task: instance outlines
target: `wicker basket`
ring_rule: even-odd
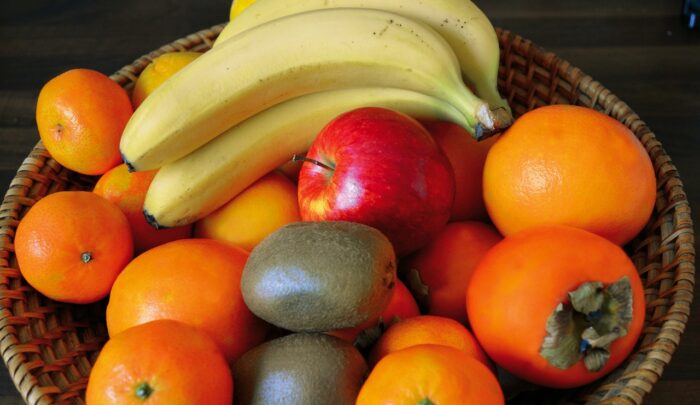
[[[655,136],[632,110],[603,86],[568,63],[510,32],[498,30],[502,51],[499,84],[517,116],[542,104],[576,104],[588,106],[607,113],[630,128],[642,142],[654,163],[658,185],[655,211],[646,228],[627,248],[645,283],[646,291],[646,323],[635,352],[624,364],[604,379],[582,389],[562,391],[541,390],[524,395],[517,401],[534,403],[593,402],[639,404],[660,377],[676,348],[688,320],[694,281],[694,236],[689,204],[677,171]],[[0,207],[0,350],[14,382],[25,401],[30,404],[69,403],[81,404],[91,367],[101,347],[108,338],[104,320],[105,302],[83,306],[62,304],[49,300],[31,288],[21,277],[13,252],[13,237],[20,218],[40,198],[52,192],[69,189],[90,189],[96,178],[79,175],[60,166],[39,142],[22,164]],[[224,25],[219,25],[178,40],[138,59],[110,77],[128,89],[152,58],[169,51],[207,50]]]

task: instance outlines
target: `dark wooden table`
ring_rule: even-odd
[[[482,0],[477,2],[496,25],[520,34],[569,61],[599,81],[633,108],[657,135],[679,170],[695,214],[700,211],[700,31],[685,30],[680,17],[681,0],[527,0]],[[120,1],[64,0],[5,0],[0,3],[0,190],[4,193],[21,162],[38,140],[34,117],[35,102],[40,88],[46,81],[69,68],[82,67],[95,69],[110,74],[147,52],[192,32],[227,20],[230,0],[124,0]],[[681,343],[662,379],[647,398],[648,404],[700,404],[700,300],[694,300],[692,316]],[[22,403],[4,367],[0,367],[0,404]]]

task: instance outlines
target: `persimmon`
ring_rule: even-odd
[[[451,122],[426,120],[421,122],[425,128],[429,131],[448,159],[453,169],[455,177],[455,198],[450,221],[477,220],[483,221],[488,219],[483,197],[483,170],[487,154],[491,147],[497,140],[498,135],[482,141],[476,141],[464,128]]]
[[[369,356],[369,364],[373,365],[390,353],[409,347],[424,344],[435,344],[453,347],[467,353],[491,368],[491,364],[477,341],[465,326],[450,318],[427,315],[423,315],[403,320],[393,325],[382,335],[373,348]]]
[[[94,187],[93,192],[105,198],[118,206],[126,216],[130,224],[133,236],[135,253],[140,253],[154,247],[174,240],[187,238],[191,236],[193,227],[189,225],[180,227],[157,229],[148,223],[143,213],[143,205],[148,188],[158,170],[135,172],[129,172],[126,164],[120,164],[101,176]]]
[[[569,226],[551,225],[528,229],[507,237],[487,252],[478,265],[467,290],[466,302],[469,319],[473,332],[491,359],[515,376],[540,385],[557,388],[575,387],[592,382],[616,368],[631,352],[642,330],[645,308],[643,285],[633,263],[619,246],[593,233]]]
[[[264,341],[267,331],[267,324],[253,315],[244,303],[240,289],[240,282],[243,269],[249,253],[240,248],[210,239],[181,239],[158,246],[143,253],[130,262],[114,283],[106,311],[106,318],[109,335],[113,336],[131,327],[158,319],[175,319],[198,328],[209,334],[219,346],[229,362],[233,362],[246,351]]]
[[[356,405],[385,404],[405,405],[456,404],[483,404],[496,405],[504,403],[504,395],[495,376],[484,364],[463,351],[447,346],[424,344],[410,347],[388,354],[372,370],[360,391]]]
[[[650,217],[656,198],[656,181],[653,165],[642,144],[629,129],[615,119],[589,108],[566,105],[552,105],[535,109],[521,116],[500,138],[489,151],[484,168],[484,198],[490,217],[503,236],[538,225],[555,224],[574,226],[593,232],[621,245],[627,243],[643,229]]]
[[[83,304],[98,301],[108,294],[116,278],[133,257],[133,243],[128,221],[118,207],[94,193],[82,191],[63,191],[51,194],[37,201],[19,222],[14,241],[15,252],[21,273],[30,285],[47,297],[58,301]]]
[[[53,78],[43,86],[37,99],[36,116],[37,126],[42,142],[53,158],[65,167],[80,173],[90,175],[99,175],[118,165],[121,161],[119,146],[122,133],[133,111],[129,97],[124,89],[106,75],[90,69],[72,69]]]
[[[137,404],[141,403],[174,405],[179,404],[213,404],[230,405],[233,400],[233,380],[230,368],[215,342],[204,332],[180,322],[171,320],[156,320],[126,330],[110,338],[101,350],[90,374],[86,391],[86,401],[87,405],[106,404]]]
[[[418,298],[419,303],[427,313],[451,318],[463,323],[467,323],[467,317],[464,305],[466,289],[472,274],[482,256],[493,246],[503,238],[492,225],[475,221],[449,222],[428,245],[409,257],[401,264],[402,272],[406,273],[409,284]]]

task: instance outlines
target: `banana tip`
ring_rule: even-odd
[[[162,226],[164,225],[159,224],[154,215],[150,214],[145,208],[143,211],[144,216],[146,220],[150,225],[156,229],[165,229],[168,227]]]
[[[128,171],[131,172],[135,172],[136,170],[132,163],[127,159],[123,152],[121,154],[122,160],[127,167]]]

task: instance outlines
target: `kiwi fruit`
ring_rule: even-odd
[[[264,320],[281,328],[297,332],[315,332],[354,327],[380,315],[391,297],[396,277],[396,258],[392,245],[385,235],[375,228],[362,224],[344,221],[322,221],[318,222],[299,222],[286,225],[271,234],[257,245],[250,254],[242,274],[241,289],[244,301],[252,312]]]
[[[368,371],[367,365],[361,354],[350,344],[338,338],[320,333],[296,333],[269,341],[245,353],[234,365],[235,403],[240,405],[295,404],[354,404]]]

